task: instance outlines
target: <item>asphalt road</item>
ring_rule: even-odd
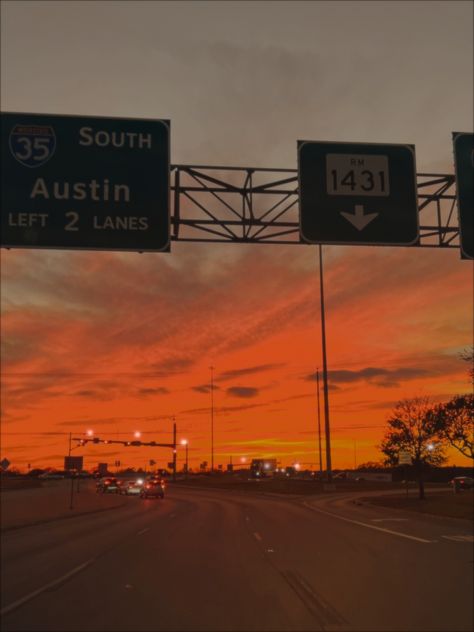
[[[276,631],[325,630],[458,632],[473,630],[473,564],[472,523],[411,514],[379,507],[354,504],[352,495],[328,495],[318,499],[258,496],[233,492],[203,491],[170,485],[165,501],[128,498],[125,507],[8,532],[2,536],[2,631],[93,631]]]

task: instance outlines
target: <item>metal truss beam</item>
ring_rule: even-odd
[[[308,245],[300,239],[298,208],[298,178],[296,169],[285,169],[184,165],[171,165],[172,208],[171,219],[171,237],[173,241],[290,244]],[[419,173],[417,178],[420,236],[415,246],[424,247],[459,248],[459,229],[457,220],[456,205],[455,175]]]
[[[130,447],[139,447],[143,446],[158,447],[164,447],[176,449],[176,444],[172,443],[158,443],[154,441],[148,442],[132,440],[132,441],[117,440],[105,439],[100,439],[99,437],[88,439],[78,437],[74,437],[70,440],[78,442],[78,445],[75,447],[84,447],[87,443],[98,444],[120,444],[124,446]]]

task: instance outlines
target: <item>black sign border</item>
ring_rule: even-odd
[[[330,245],[353,246],[391,246],[396,247],[413,246],[419,243],[420,232],[417,187],[416,160],[416,152],[414,144],[404,143],[371,143],[351,141],[327,141],[297,140],[297,165],[298,181],[299,223],[300,237],[303,242],[312,245]],[[413,167],[414,187],[416,210],[416,236],[412,241],[399,243],[391,242],[371,241],[367,242],[357,241],[352,242],[348,241],[318,241],[310,240],[303,234],[302,227],[302,218],[301,177],[301,168],[300,152],[305,144],[332,145],[336,146],[345,145],[356,145],[361,148],[368,147],[403,147],[408,149],[413,155]]]
[[[465,234],[462,228],[463,223],[461,220],[461,207],[459,191],[458,162],[457,143],[460,138],[467,136],[474,137],[473,132],[452,132],[452,136],[454,160],[454,164],[456,183],[456,198],[458,214],[459,238],[459,245],[462,259],[473,260],[474,258],[474,253],[468,253],[464,248],[463,238]]]
[[[108,252],[118,252],[151,253],[170,252],[171,248],[171,194],[170,183],[171,161],[170,145],[171,143],[171,119],[158,119],[135,117],[107,116],[84,114],[60,114],[41,112],[42,113],[7,111],[1,111],[2,115],[46,117],[69,118],[87,118],[100,120],[117,121],[133,121],[161,123],[167,128],[167,159],[168,163],[167,178],[167,191],[168,229],[167,233],[168,237],[167,243],[161,248],[129,248],[113,247],[107,248],[99,247],[67,246],[51,246],[15,244],[7,244],[3,243],[3,237],[0,247],[8,250],[13,249],[38,250],[73,251]],[[2,139],[2,143],[7,142],[6,139]]]

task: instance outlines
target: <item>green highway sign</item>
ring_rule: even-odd
[[[73,470],[82,471],[83,467],[83,456],[64,456],[64,470]]]
[[[395,145],[310,141],[298,141],[298,164],[300,219],[300,233],[303,240],[309,243],[320,243],[358,245],[410,245],[418,242],[419,230],[416,177],[415,150],[413,145]]]
[[[170,123],[166,120],[53,115],[8,112],[1,115],[2,137],[2,167],[1,247],[138,251],[169,251],[170,231],[169,175],[170,171]]]
[[[474,134],[469,133],[453,132],[453,140],[457,195],[461,253],[462,258],[474,259],[473,237],[474,231],[474,222],[473,222],[474,210]]]

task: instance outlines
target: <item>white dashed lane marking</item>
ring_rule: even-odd
[[[149,528],[145,528],[143,529],[137,533],[137,535],[141,535],[147,531],[149,530]]]

